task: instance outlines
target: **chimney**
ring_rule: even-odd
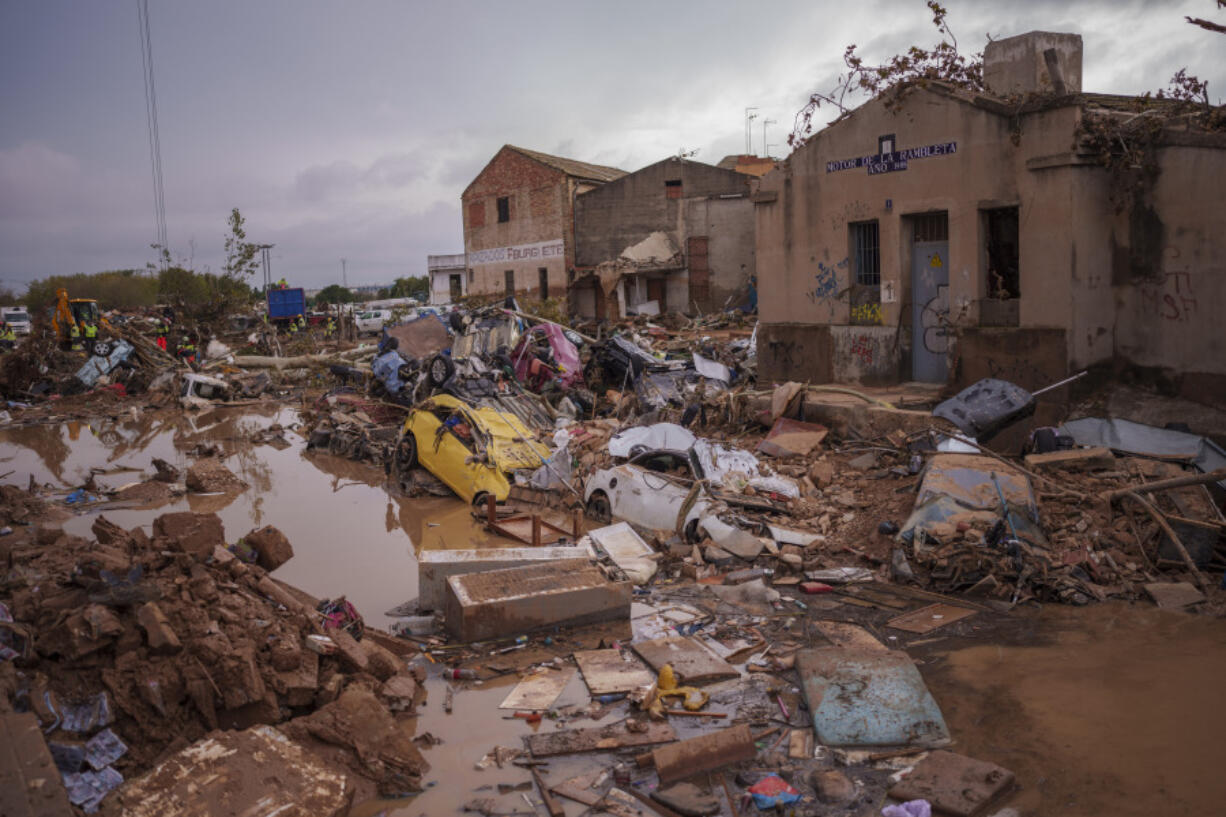
[[[1054,93],[1059,95],[1081,92],[1083,45],[1081,35],[1036,31],[988,43],[984,51],[984,83],[989,91],[998,96],[1034,93]]]

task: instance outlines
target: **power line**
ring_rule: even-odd
[[[142,63],[147,115],[147,131],[150,150],[156,223],[157,243],[163,250],[162,256],[164,260],[168,251],[168,243],[164,196],[163,179],[157,111],[157,107],[148,4],[148,0],[137,0],[138,15],[142,53]]]

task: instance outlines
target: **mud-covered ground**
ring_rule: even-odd
[[[906,643],[948,722],[956,751],[1013,769],[1021,787],[1009,804],[1024,814],[1105,815],[1203,815],[1221,813],[1226,797],[1226,777],[1217,770],[1226,718],[1216,694],[1226,663],[1226,621],[1158,610],[1147,602],[1108,602],[1080,607],[1031,605],[1004,614],[984,613]],[[181,495],[148,503],[79,510],[53,500],[50,515],[64,518],[64,531],[86,537],[99,512],[123,528],[149,527],[156,516],[171,510],[216,511],[232,538],[261,525],[275,525],[293,544],[295,556],[274,575],[319,598],[345,595],[371,624],[389,624],[384,612],[417,595],[416,554],[421,548],[466,547],[492,542],[463,502],[439,497],[406,498],[389,491],[381,470],[305,449],[294,409],[272,406],[262,409],[219,409],[193,414],[176,411],[123,413],[117,421],[76,421],[0,430],[0,483],[26,487],[30,481],[67,493],[93,475],[99,487],[117,487],[138,480],[156,457],[184,469],[194,446],[220,446],[227,466],[252,487],[234,496]],[[443,815],[460,813],[464,803],[529,779],[527,770],[509,764],[477,771],[474,765],[495,746],[517,747],[526,733],[558,728],[551,720],[533,726],[497,707],[516,681],[515,673],[479,684],[451,682],[435,666],[425,681],[427,700],[403,726],[415,736],[433,735],[421,748],[430,764],[423,792],[411,799],[360,804],[355,814]],[[885,505],[856,528],[863,552],[884,556],[887,550],[872,531],[878,516],[897,519],[911,501],[883,481]],[[607,758],[591,755],[553,760],[549,779],[581,773]],[[554,708],[586,705],[587,692],[577,675]],[[252,441],[273,424],[284,427],[285,446]],[[597,723],[624,718],[624,705],[611,708]],[[619,634],[588,632],[585,647]],[[872,629],[875,612],[851,611]],[[578,803],[562,801],[572,817],[584,811]],[[569,654],[577,642],[553,645],[558,654]],[[443,711],[448,688],[452,690],[452,712]],[[526,656],[511,654],[503,662],[511,667]]]

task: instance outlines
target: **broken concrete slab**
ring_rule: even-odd
[[[200,558],[205,558],[211,554],[215,546],[226,544],[223,523],[216,513],[196,513],[185,511],[164,514],[155,519],[153,526],[155,536],[164,537],[170,540],[173,547]]]
[[[907,612],[889,620],[887,626],[894,629],[919,634],[927,633],[938,628],[976,614],[976,610],[944,603],[935,603],[918,609]]]
[[[646,584],[656,572],[657,564],[651,557],[655,555],[655,551],[624,521],[612,525],[592,530],[588,534],[599,550],[607,554],[611,561],[626,573],[635,584]]]
[[[526,710],[534,710],[539,711],[549,709],[575,675],[575,669],[570,667],[556,670],[546,667],[523,678],[499,705],[499,709]]]
[[[661,783],[673,782],[700,773],[714,770],[730,764],[751,760],[756,757],[757,750],[747,723],[734,726],[708,733],[653,750],[652,759]]]
[[[895,745],[936,747],[949,744],[949,732],[940,710],[910,657],[902,651],[865,650],[847,647],[829,647],[800,650],[796,655],[796,665],[818,739],[824,744],[832,746],[862,746]]]
[[[558,625],[575,625],[629,618],[632,586],[629,582],[610,582],[598,567],[587,563],[577,564],[569,561],[533,565],[450,577],[445,608],[446,629],[451,636],[461,642],[470,642],[526,633]]]
[[[197,493],[220,493],[241,492],[249,487],[246,482],[240,479],[223,464],[219,460],[211,459],[198,460],[188,469],[185,479],[185,484],[188,490]]]
[[[418,608],[422,611],[442,610],[446,600],[446,581],[452,576],[523,566],[536,563],[569,560],[585,562],[594,556],[589,549],[582,546],[544,546],[538,547],[493,548],[453,550],[423,550],[418,557]]]
[[[835,646],[881,651],[889,650],[882,642],[860,625],[844,622],[819,620],[813,622],[813,627]]]
[[[780,458],[795,456],[806,456],[822,443],[830,431],[826,427],[816,424],[799,421],[781,417],[776,420],[770,431],[757,448],[757,452]]]
[[[719,813],[721,807],[718,798],[712,793],[701,789],[692,783],[683,782],[657,789],[650,794],[651,798],[685,817],[702,817]]]
[[[45,742],[38,718],[32,713],[7,713],[0,716],[0,814],[15,817],[69,817],[74,814],[58,769]]]
[[[137,620],[146,633],[146,638],[150,651],[155,654],[170,654],[177,653],[182,647],[180,640],[165,615],[155,602],[148,602],[138,609]]]
[[[354,791],[347,777],[327,766],[281,732],[269,726],[256,726],[241,732],[216,732],[167,759],[142,776],[128,782],[103,804],[103,815],[134,817],[204,817],[216,814],[275,814],[279,817],[338,817],[347,812]]]
[[[1142,585],[1144,590],[1159,608],[1168,609],[1179,609],[1206,601],[1204,594],[1189,582],[1154,582]]]
[[[632,649],[658,673],[664,665],[671,665],[679,683],[686,684],[704,684],[739,676],[737,669],[717,655],[700,641],[691,637],[669,636],[632,644]]]
[[[995,764],[971,758],[948,751],[932,751],[889,791],[889,797],[905,801],[921,799],[928,801],[936,811],[956,817],[977,817],[1013,787],[1015,778],[1012,772]]]
[[[294,553],[292,546],[282,532],[272,525],[267,525],[249,532],[242,539],[257,552],[257,564],[268,571],[273,571],[293,557]]]
[[[606,726],[574,729],[534,734],[526,738],[527,747],[533,757],[549,757],[559,755],[601,750],[606,751],[629,747],[646,746],[674,741],[678,738],[672,726],[665,722],[648,722],[646,729],[642,731],[630,731],[627,727],[628,721],[620,721]]]
[[[651,685],[655,680],[655,675],[637,657],[618,649],[613,648],[585,651],[576,651],[573,655],[592,696],[630,692]]]

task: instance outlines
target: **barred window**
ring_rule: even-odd
[[[879,231],[877,220],[850,224],[851,242],[855,275],[855,283],[859,285],[880,286],[880,264]]]

